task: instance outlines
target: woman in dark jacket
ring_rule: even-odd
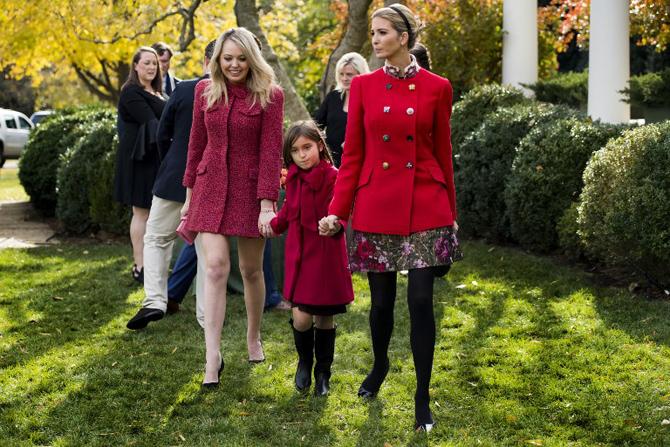
[[[344,55],[337,61],[335,70],[336,82],[336,87],[327,95],[314,116],[314,120],[326,134],[326,142],[331,151],[334,161],[334,165],[339,168],[343,151],[342,147],[344,142],[349,100],[349,91],[352,80],[355,76],[370,72],[367,62],[360,54],[353,52]]]
[[[134,265],[132,271],[133,278],[139,282],[143,282],[143,240],[152,199],[152,188],[160,163],[159,156],[154,146],[150,144],[150,135],[157,125],[165,103],[162,94],[161,78],[157,53],[151,47],[140,47],[133,57],[131,70],[128,78],[122,88],[118,108],[119,145],[117,152],[114,186],[114,200],[132,207],[133,214],[130,226],[130,233],[133,250]]]

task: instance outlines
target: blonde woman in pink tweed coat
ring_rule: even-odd
[[[217,387],[224,362],[220,349],[221,333],[225,316],[227,279],[230,271],[230,237],[237,237],[240,270],[242,274],[247,315],[247,341],[249,361],[255,364],[264,360],[260,331],[265,292],[262,265],[264,242],[261,235],[275,215],[275,203],[278,197],[281,162],[283,111],[283,93],[275,82],[274,72],[262,56],[258,39],[245,28],[232,28],[221,35],[217,41],[210,66],[211,78],[196,85],[193,118],[186,169],[183,182],[188,192],[182,214],[186,215],[186,229],[199,233],[198,241],[203,250],[206,265],[205,294],[205,327],[206,361],[203,388]]]

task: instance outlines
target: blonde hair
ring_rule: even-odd
[[[388,20],[396,31],[400,34],[404,32],[408,32],[408,41],[407,45],[408,49],[413,48],[417,41],[419,34],[424,27],[422,22],[414,14],[409,8],[399,3],[395,3],[387,7],[383,7],[375,10],[371,17],[372,19],[376,18],[380,18]]]
[[[355,71],[359,74],[369,73],[370,71],[367,61],[358,53],[354,52],[350,52],[345,54],[337,61],[335,69],[336,85],[335,90],[342,92],[343,88],[342,82],[340,78],[340,73],[343,68],[348,65],[351,65]]]
[[[228,95],[225,76],[221,67],[220,58],[225,42],[229,40],[236,44],[242,51],[249,64],[249,71],[246,80],[246,84],[252,95],[252,106],[258,102],[264,109],[270,101],[271,95],[276,86],[275,75],[273,69],[262,56],[260,42],[256,36],[244,27],[230,28],[217,39],[213,54],[209,65],[211,81],[205,89],[203,95],[207,102],[207,110],[224,97],[224,103],[228,105]]]

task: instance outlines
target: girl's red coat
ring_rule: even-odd
[[[322,159],[321,163],[308,171],[301,170],[294,164],[288,170],[285,202],[278,214],[270,223],[276,235],[288,230],[285,247],[285,271],[284,294],[287,299],[296,304],[321,305],[330,305],[349,304],[353,299],[353,290],[346,249],[345,232],[341,231],[332,237],[318,235],[318,220],[327,215],[327,209],[333,194],[333,188],[338,170]]]

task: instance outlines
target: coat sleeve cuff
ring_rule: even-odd
[[[257,193],[257,199],[260,200],[270,200],[276,202],[278,199],[279,193],[278,188],[275,190],[259,190]]]
[[[195,177],[191,175],[187,174],[185,174],[182,183],[184,187],[192,189],[195,183]]]

